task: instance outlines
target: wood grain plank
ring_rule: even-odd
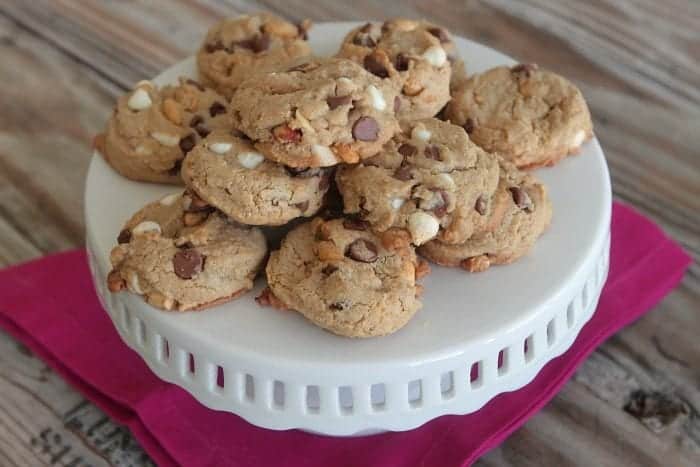
[[[83,189],[85,176],[91,155],[90,142],[93,136],[103,125],[118,90],[86,69],[46,44],[15,23],[0,16],[0,51],[4,66],[0,67],[0,79],[7,84],[0,92],[3,111],[0,116],[0,214],[6,229],[13,228],[15,235],[9,234],[2,247],[7,253],[1,255],[7,262],[11,254],[13,261],[26,260],[41,253],[65,249],[83,243]],[[30,249],[16,240],[17,236],[24,238],[34,249]],[[20,77],[18,70],[25,71]]]
[[[22,347],[18,348],[17,344],[4,333],[0,332],[0,393],[4,395],[0,399],[0,451],[8,460],[7,464],[0,456],[2,466],[15,464],[19,466],[58,465],[78,467],[118,465],[153,465],[124,428],[114,424],[92,405],[88,403],[66,383]]]

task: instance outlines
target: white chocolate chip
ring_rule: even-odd
[[[179,198],[181,195],[181,193],[173,193],[164,197],[160,200],[160,204],[166,206],[170,206],[174,204]]]
[[[345,77],[341,77],[336,80],[336,94],[338,96],[351,94],[357,87],[353,81]]]
[[[301,112],[297,110],[295,113],[295,117],[300,126],[304,131],[305,134],[312,134],[316,132],[317,131],[313,128],[308,120]]]
[[[161,228],[159,224],[155,222],[151,221],[144,221],[136,225],[132,230],[132,234],[136,235],[140,235],[149,232],[155,232],[159,234],[161,233]]]
[[[407,226],[415,244],[420,245],[435,237],[437,235],[440,226],[437,220],[432,216],[424,212],[420,211],[414,213],[409,216]]]
[[[448,174],[444,173],[441,173],[436,176],[436,184],[441,188],[448,189],[446,190],[455,191],[456,187],[455,183],[452,177]]]
[[[143,295],[143,292],[140,286],[137,274],[136,273],[132,273],[129,278],[129,285],[128,287],[131,292],[141,295]]]
[[[143,87],[147,87],[151,89],[155,88],[154,87],[153,83],[151,81],[147,80],[142,80],[138,82],[137,82],[135,86],[135,88]]]
[[[311,153],[318,159],[318,165],[322,167],[332,166],[337,164],[338,160],[337,158],[330,148],[326,146],[315,144],[312,147]]]
[[[157,141],[164,146],[174,147],[179,144],[180,139],[177,135],[173,135],[165,133],[156,132],[151,133],[151,137]]]
[[[578,148],[583,142],[586,136],[585,131],[581,130],[579,130],[575,135],[572,142],[571,147],[572,148]]]
[[[249,169],[253,169],[260,165],[263,162],[264,158],[260,153],[254,152],[243,152],[238,154],[237,158],[240,164],[245,168]]]
[[[152,105],[152,101],[147,91],[141,88],[137,88],[132,94],[128,100],[127,104],[129,108],[136,111],[146,109]]]
[[[379,111],[384,111],[386,107],[386,102],[380,90],[373,85],[368,85],[367,90],[370,96],[371,102],[373,108]]]
[[[404,204],[405,200],[401,198],[396,197],[391,199],[390,203],[391,203],[392,208],[397,210],[401,208]]]
[[[421,123],[413,128],[411,134],[411,138],[426,142],[429,141],[432,135],[430,131],[425,128]]]
[[[444,205],[444,201],[442,197],[438,192],[430,191],[429,197],[422,198],[419,200],[418,205],[419,208],[427,211],[431,211],[435,209],[440,206]]]
[[[447,60],[447,56],[444,49],[440,46],[432,46],[425,50],[422,56],[427,62],[436,67],[442,67]]]
[[[140,145],[135,148],[135,153],[138,155],[146,156],[151,154],[152,152],[150,148],[146,146],[142,145]]]
[[[231,149],[232,145],[231,143],[219,142],[215,142],[217,143],[212,143],[208,144],[208,148],[215,153],[221,155],[225,154]]]

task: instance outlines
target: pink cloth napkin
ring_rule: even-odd
[[[96,298],[83,250],[63,253],[0,271],[0,326],[22,342],[76,388],[118,422],[127,425],[145,449],[160,466],[210,466],[434,466],[447,467],[468,465],[504,439],[550,400],[583,360],[605,339],[642,315],[662,299],[680,280],[690,262],[688,255],[655,225],[628,207],[616,203],[613,211],[611,261],[609,277],[595,315],[585,326],[570,350],[545,366],[533,382],[520,390],[500,395],[476,413],[463,416],[444,416],[412,431],[346,439],[318,436],[295,430],[283,432],[260,429],[234,415],[207,409],[178,387],[162,381],[152,374],[137,354],[122,343]]]

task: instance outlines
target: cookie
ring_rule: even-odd
[[[454,57],[454,45],[447,30],[427,22],[397,18],[385,22],[381,25],[368,23],[349,32],[342,44],[337,56],[353,60],[361,64],[369,71],[380,78],[396,82],[401,91],[395,104],[398,118],[412,120],[435,116],[450,99],[451,61]]]
[[[307,41],[307,32],[311,25],[308,19],[297,26],[269,13],[258,13],[251,15],[245,15],[221,21],[209,30],[196,58],[200,79],[203,83],[215,89],[229,99],[241,83],[255,73],[281,70],[289,62],[312,53]]]
[[[118,245],[112,250],[110,258],[113,269],[108,276],[108,288],[113,292],[124,290],[140,295],[151,305],[166,310],[197,310],[233,299],[253,287],[253,279],[262,267],[267,251],[265,238],[260,230],[240,225],[188,195],[176,193],[145,206],[128,221],[118,237]]]
[[[316,218],[293,229],[283,241],[280,250],[271,253],[266,272],[270,291],[258,298],[259,302],[297,311],[318,326],[339,335],[351,337],[366,337],[386,335],[394,332],[406,324],[421,306],[418,296],[422,288],[416,282],[416,276],[427,273],[425,266],[419,263],[412,248],[407,242],[389,249],[360,222],[350,219],[337,219],[326,221]]]
[[[320,209],[326,192],[330,184],[331,169],[313,168],[297,170],[266,160],[246,138],[232,136],[230,132],[213,132],[189,153],[182,166],[182,176],[187,186],[201,198],[238,222],[250,225],[282,225],[297,217],[310,217]]]
[[[429,242],[419,248],[419,253],[433,262],[447,266],[460,267],[471,272],[483,271],[493,264],[506,264],[516,260],[527,253],[551,221],[552,209],[545,186],[531,175],[518,169],[502,158],[500,162],[501,167],[499,185],[490,204],[487,222],[464,243],[450,245],[437,240]]]
[[[471,236],[475,228],[485,222],[489,201],[498,184],[499,171],[497,158],[471,142],[463,128],[432,118],[402,123],[403,131],[386,144],[379,154],[356,165],[340,167],[336,176],[337,186],[343,198],[345,214],[359,215],[384,237],[408,233],[412,242],[418,246],[436,237],[447,243],[461,243]]]
[[[467,80],[455,91],[446,111],[447,118],[456,124],[463,126],[474,142],[488,151],[500,153],[520,168],[530,168],[552,165],[568,155],[577,153],[584,142],[593,136],[593,128],[591,118],[587,105],[579,89],[566,79],[554,73],[540,69],[533,64],[522,64],[511,68],[498,67],[473,76]]]
[[[391,82],[373,75],[354,62],[342,59],[315,59],[295,65],[287,71],[260,75],[243,83],[234,94],[231,104],[236,127],[252,139],[256,148],[268,159],[295,168],[332,166],[341,162],[353,163],[376,154],[384,143],[390,139],[398,129],[393,104],[397,91]]]
[[[226,99],[210,89],[206,89],[197,81],[181,79],[178,86],[166,86],[160,89],[147,81],[140,82],[133,91],[119,98],[115,109],[108,123],[100,151],[107,162],[118,172],[128,178],[139,181],[181,184],[180,167],[184,157],[200,139],[215,129],[231,129],[231,119]]]

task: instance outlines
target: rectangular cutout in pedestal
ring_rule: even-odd
[[[148,342],[147,341],[147,335],[145,325],[143,321],[137,318],[136,319],[136,324],[137,342],[141,347],[145,346]]]
[[[353,410],[354,404],[353,394],[351,386],[341,386],[338,391],[339,405],[343,414],[351,414]]]
[[[470,368],[470,384],[472,388],[477,388],[481,386],[482,381],[481,361],[472,364]]]
[[[169,345],[167,339],[158,334],[154,334],[154,341],[156,356],[159,362],[163,364],[166,364],[169,358]]]
[[[572,302],[568,305],[567,310],[567,327],[570,328],[572,327],[575,321],[574,308],[574,303]]]
[[[245,399],[252,403],[255,399],[255,384],[253,376],[249,374],[245,374]]]
[[[225,386],[225,379],[224,370],[221,366],[217,366],[216,382],[216,386],[223,389]]]
[[[188,369],[189,373],[194,374],[196,373],[195,360],[194,356],[192,353],[188,353]]]
[[[379,383],[377,384],[373,384],[370,389],[370,393],[372,408],[375,410],[382,410],[385,408],[386,400],[386,389],[384,383]]]
[[[502,376],[507,373],[509,365],[508,366],[509,353],[509,349],[504,347],[499,353],[498,357],[497,368],[498,376]]]
[[[306,387],[306,405],[309,412],[314,413],[319,413],[320,409],[320,393],[318,385],[311,385]]]
[[[548,346],[552,346],[556,340],[556,333],[555,320],[553,319],[548,323],[547,328],[547,342]]]
[[[422,380],[414,380],[410,381],[407,387],[407,394],[409,405],[410,407],[415,408],[421,406],[422,402]]]
[[[280,409],[284,408],[285,404],[285,389],[284,384],[280,381],[275,380],[273,384],[273,404],[276,408]]]
[[[534,342],[534,337],[531,335],[525,339],[524,344],[524,352],[525,362],[527,363],[531,362],[534,358],[535,351]]]
[[[442,374],[441,377],[440,386],[441,394],[443,399],[448,399],[453,398],[455,394],[454,372],[450,371]]]

